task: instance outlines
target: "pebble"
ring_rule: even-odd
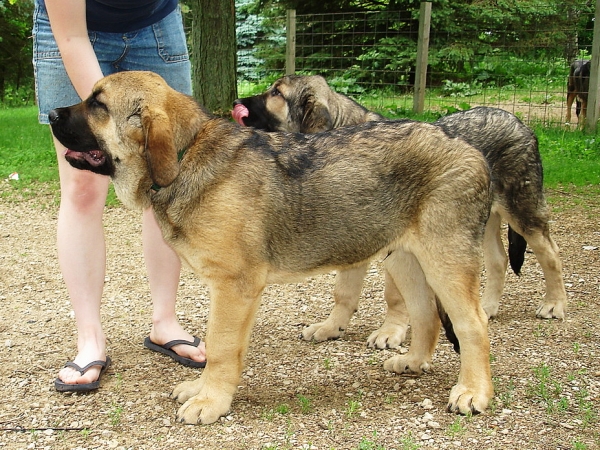
[[[433,409],[433,405],[432,400],[428,399],[424,399],[420,404],[422,408],[427,410],[429,409]]]

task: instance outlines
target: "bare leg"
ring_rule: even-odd
[[[176,317],[176,297],[179,281],[181,265],[180,259],[174,251],[164,240],[152,209],[148,209],[143,212],[143,223],[142,232],[144,256],[147,269],[152,300],[153,302],[152,329],[150,333],[150,338],[155,344],[163,345],[171,340],[178,339],[193,341],[193,336],[182,328]],[[206,360],[205,343],[201,342],[198,348],[187,345],[177,345],[171,348],[181,356],[189,358],[195,361],[202,362]]]
[[[105,244],[102,217],[110,178],[72,168],[64,158],[65,148],[54,138],[60,178],[61,196],[57,230],[57,246],[59,263],[75,315],[77,330],[77,343],[78,353],[74,360],[81,368],[93,360],[106,360],[106,343],[100,320],[100,306],[105,275]],[[67,384],[82,384],[95,381],[99,375],[100,367],[93,367],[83,375],[69,367],[60,370],[58,377]]]

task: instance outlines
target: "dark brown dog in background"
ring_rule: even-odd
[[[268,133],[214,117],[189,97],[170,88],[160,76],[149,72],[120,72],[99,80],[89,98],[76,105],[51,111],[49,116],[54,136],[70,150],[64,156],[73,167],[111,176],[118,197],[126,206],[140,210],[152,206],[165,240],[210,288],[210,309],[206,337],[207,365],[199,379],[178,384],[171,395],[182,403],[177,418],[186,423],[212,423],[228,412],[240,379],[262,293],[268,283],[297,282],[307,276],[338,269],[339,273],[364,273],[372,259],[379,257],[405,300],[412,322],[412,338],[409,353],[397,355],[384,362],[384,368],[398,373],[419,374],[429,369],[440,331],[435,296],[452,321],[461,346],[459,378],[449,395],[448,411],[470,414],[485,410],[493,396],[486,317],[479,296],[482,243],[491,205],[490,174],[485,158],[464,140],[448,136],[440,127],[413,121],[368,123],[317,134]]]
[[[570,72],[567,85],[567,98],[566,105],[567,109],[566,116],[566,123],[571,123],[571,119],[572,105],[575,100],[576,103],[576,115],[578,119],[578,125],[580,128],[584,126],[587,113],[587,104],[589,88],[590,68],[590,60],[575,60],[570,67]]]
[[[445,116],[433,124],[449,136],[458,136],[470,143],[486,157],[492,172],[494,201],[490,218],[487,224],[484,245],[484,256],[487,279],[482,304],[489,317],[497,316],[505,280],[508,259],[517,275],[523,263],[527,243],[532,248],[544,273],[546,284],[546,296],[535,312],[539,318],[565,318],[566,294],[559,251],[549,233],[549,215],[543,191],[543,174],[537,139],[533,132],[514,115],[497,108],[479,107]],[[286,76],[279,79],[263,94],[235,100],[232,115],[238,123],[271,131],[295,131],[313,133],[372,120],[384,120],[384,117],[369,111],[353,100],[332,90],[322,76]],[[342,335],[358,306],[362,283],[358,281],[359,275],[349,279],[345,274],[338,274],[334,291],[334,309],[325,321],[311,325],[303,331],[304,339],[320,341],[337,338]],[[368,345],[376,347],[397,347],[405,338],[408,325],[408,317],[403,301],[390,277],[386,273],[385,296],[388,308],[384,324],[369,336]],[[509,223],[509,258],[506,254],[501,238],[502,221]]]

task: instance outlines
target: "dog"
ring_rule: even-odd
[[[433,297],[437,297],[454,325],[461,346],[459,379],[449,394],[448,411],[464,414],[484,411],[493,395],[486,316],[480,304],[479,291],[482,243],[491,205],[490,176],[485,158],[464,140],[449,136],[439,127],[415,121],[373,122],[317,134],[268,133],[212,116],[192,98],[171,89],[159,75],[135,71],[112,74],[97,82],[90,97],[74,106],[52,110],[49,115],[53,134],[68,150],[64,156],[73,167],[111,176],[118,197],[129,209],[153,208],[164,238],[191,269],[210,286],[210,308],[206,339],[207,364],[200,378],[177,385],[171,396],[183,404],[176,415],[181,422],[210,424],[228,412],[241,375],[261,294],[267,284],[302,280],[306,276],[337,270],[348,275],[363,272],[373,258],[383,258],[383,264],[404,298],[411,317],[413,337],[409,352],[384,361],[384,369],[400,373],[419,374],[429,369],[441,326]]]
[[[562,265],[558,248],[550,235],[549,216],[543,191],[543,172],[536,135],[515,116],[501,109],[485,107],[478,107],[467,111],[459,112],[441,118],[433,124],[451,136],[461,137],[479,150],[487,159],[492,171],[494,201],[485,236],[484,255],[487,278],[482,304],[489,318],[497,317],[509,259],[514,273],[519,274],[523,263],[527,244],[532,248],[542,268],[546,282],[546,297],[536,310],[537,317],[565,319],[566,292],[562,275]],[[386,120],[383,116],[369,111],[351,99],[332,90],[322,76],[290,76],[279,79],[263,94],[235,100],[232,116],[238,123],[271,131],[299,131],[307,133],[317,133],[337,127],[354,125],[371,120]],[[341,337],[358,305],[362,283],[359,278],[367,273],[348,278],[345,274],[338,274],[334,290],[334,308],[326,320],[307,327],[302,333],[303,339],[319,341]],[[368,337],[367,345],[378,348],[395,348],[405,340],[409,319],[403,300],[391,278],[386,273],[384,297],[388,308],[384,323]],[[506,254],[501,238],[501,227],[503,220],[509,224],[509,258]]]
[[[567,109],[566,116],[566,123],[570,125],[571,121],[572,103],[576,101],[576,115],[578,119],[578,125],[581,129],[584,125],[587,112],[587,104],[589,88],[590,68],[591,63],[590,60],[575,60],[571,65],[567,85],[567,100],[566,105]]]

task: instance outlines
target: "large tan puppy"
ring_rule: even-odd
[[[122,72],[98,81],[91,96],[80,104],[50,112],[53,133],[69,150],[65,157],[74,167],[112,176],[118,197],[130,208],[153,207],[164,237],[193,271],[209,285],[211,297],[206,339],[208,364],[199,379],[179,384],[171,395],[183,403],[177,417],[185,423],[211,423],[228,412],[240,378],[261,294],[267,284],[294,281],[313,274],[334,270],[363,270],[372,258],[383,257],[385,266],[406,299],[413,326],[412,345],[408,353],[386,360],[384,368],[400,373],[420,373],[429,368],[440,328],[434,297],[438,297],[453,323],[461,348],[461,366],[457,384],[451,389],[448,410],[463,413],[484,411],[493,393],[490,370],[487,319],[479,300],[482,240],[491,202],[488,166],[479,152],[460,139],[450,138],[436,126],[412,121],[372,123],[315,135],[262,132],[211,116],[192,99],[169,88],[162,78],[149,72]]]
[[[517,275],[522,265],[527,244],[532,248],[544,273],[546,284],[546,296],[536,311],[537,317],[564,319],[567,299],[558,247],[552,239],[549,229],[549,216],[543,191],[542,166],[537,140],[533,132],[512,114],[497,108],[479,107],[446,116],[433,123],[447,134],[460,137],[479,150],[486,158],[491,168],[494,200],[484,240],[484,256],[487,279],[482,304],[489,318],[497,316],[503,291],[508,260],[501,238],[501,228],[503,221],[509,224],[509,253],[511,266]],[[285,76],[278,80],[263,94],[236,100],[232,114],[240,124],[270,131],[299,131],[305,133],[313,133],[375,120],[385,120],[382,116],[369,111],[351,99],[332,90],[322,76]],[[340,337],[357,308],[364,274],[347,272],[338,276],[334,293],[335,304],[330,316],[324,321],[309,326],[303,332],[304,339],[320,341]],[[368,346],[395,348],[404,341],[408,327],[408,317],[403,300],[390,278],[386,276],[384,297],[389,308],[383,325],[368,337]]]

